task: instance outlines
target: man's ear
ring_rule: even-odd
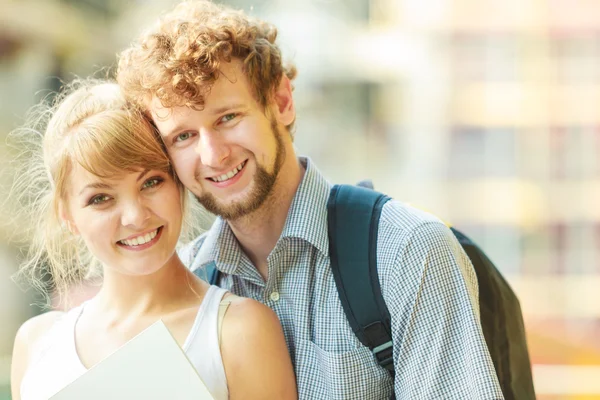
[[[65,223],[70,232],[74,235],[79,235],[79,232],[76,225],[75,224],[72,220],[70,215],[66,207],[62,201],[59,205],[59,216],[62,222]]]
[[[275,108],[277,121],[286,127],[295,121],[296,113],[292,93],[292,87],[290,79],[284,74],[283,75],[281,81],[275,91]]]

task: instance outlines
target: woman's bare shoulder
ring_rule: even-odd
[[[21,381],[28,367],[31,349],[54,325],[65,313],[60,311],[51,311],[33,317],[24,322],[19,329],[16,334],[13,348],[13,352],[11,364],[11,382],[13,399],[19,400],[20,396],[20,391]]]
[[[65,312],[61,311],[49,311],[33,317],[25,321],[18,330],[15,340],[25,344],[31,345],[35,342],[51,329],[58,319],[65,315]]]
[[[269,325],[273,325],[280,330],[281,328],[279,320],[274,312],[267,306],[255,300],[249,298],[241,297],[229,293],[224,296],[224,300],[230,303],[225,319],[228,330],[235,330],[238,328],[244,328],[245,331],[251,331],[256,328],[260,330],[264,329],[265,324]]]
[[[285,341],[282,327],[276,314],[268,307],[254,300],[235,296],[230,296],[231,303],[223,321],[221,346],[221,350],[231,399],[242,399],[247,400],[262,399],[292,400],[297,399],[295,378],[291,361]]]

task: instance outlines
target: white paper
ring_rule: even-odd
[[[189,361],[183,351],[162,321],[158,321],[139,334],[114,353],[93,367],[83,375],[50,398],[50,400],[126,400],[137,399],[202,400],[214,400],[195,369]]]

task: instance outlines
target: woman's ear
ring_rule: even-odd
[[[76,225],[75,224],[72,220],[70,215],[66,207],[62,201],[59,205],[59,216],[61,220],[67,227],[72,234],[78,236],[79,232]]]

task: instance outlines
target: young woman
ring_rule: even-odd
[[[185,193],[153,128],[140,113],[128,105],[116,84],[106,82],[84,81],[63,94],[49,113],[51,117],[44,134],[40,136],[43,165],[26,169],[16,187],[42,191],[32,196],[33,202],[26,205],[42,220],[36,225],[37,235],[21,272],[35,278],[45,267],[52,279],[54,292],[63,297],[70,287],[99,267],[102,278],[101,288],[95,297],[65,312],[52,311],[30,319],[19,330],[15,339],[11,377],[13,400],[47,399],[159,319],[163,320],[205,382],[215,399],[297,399],[294,374],[279,321],[269,308],[255,301],[230,295],[226,291],[204,283],[183,265],[175,251],[182,227],[185,202]]]

